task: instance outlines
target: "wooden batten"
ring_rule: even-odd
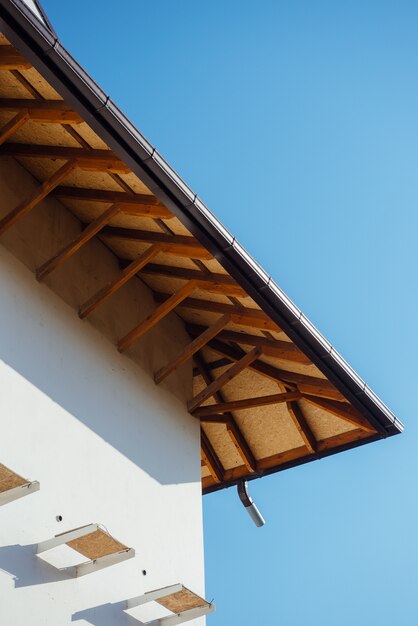
[[[36,274],[38,280],[41,281],[51,272],[70,258],[84,245],[91,239],[116,215],[120,212],[119,204],[114,204],[95,220],[90,224],[77,236],[68,244],[65,246],[50,259],[37,269]]]
[[[156,372],[154,379],[157,384],[161,382],[170,374],[186,362],[197,352],[202,348],[224,328],[229,323],[230,319],[230,315],[224,315],[189,344],[168,364]]]
[[[22,110],[7,123],[3,127],[0,131],[0,146],[10,137],[22,126],[27,122],[30,117],[29,112],[25,110]]]
[[[207,311],[212,313],[231,314],[231,321],[238,325],[242,325],[259,329],[270,330],[277,332],[280,330],[274,322],[262,311],[257,309],[253,309],[235,305],[194,298],[187,298],[181,303],[181,307],[190,309]],[[153,294],[157,302],[163,302],[170,297],[169,294],[157,293]]]
[[[0,235],[31,211],[37,204],[49,194],[52,189],[56,186],[71,172],[76,168],[78,164],[76,160],[72,160],[67,162],[61,167],[48,179],[44,182],[31,194],[29,198],[24,201],[2,219],[0,221]]]
[[[285,393],[248,398],[210,405],[198,408],[193,411],[193,415],[198,418],[213,415],[225,413],[233,411],[242,410],[288,402],[302,398],[302,394],[298,392],[288,392],[290,393]]]
[[[150,314],[146,318],[146,319],[133,329],[118,342],[118,348],[120,352],[126,351],[132,344],[138,340],[149,330],[153,327],[164,317],[171,311],[197,287],[195,281],[189,281],[179,290]]]
[[[22,99],[0,98],[0,111],[21,112],[26,112],[31,120],[46,123],[80,124],[84,120],[68,106],[64,101],[56,100],[48,101],[44,100]]]
[[[188,403],[188,408],[191,413],[202,404],[202,403],[213,395],[245,369],[262,353],[260,347],[256,347],[245,355],[198,394]]]
[[[135,260],[130,263],[121,273],[121,274],[112,281],[109,281],[104,287],[99,290],[86,302],[79,308],[79,315],[82,319],[94,311],[98,306],[104,302],[115,293],[134,276],[144,266],[151,260],[155,258],[164,248],[158,244],[153,244],[146,251]]]
[[[76,160],[79,167],[87,171],[105,171],[127,173],[131,170],[109,150],[94,149],[86,150],[82,148],[78,148],[62,146],[51,146],[31,144],[19,144],[7,143],[2,146],[0,150],[0,155],[4,155],[16,157],[24,157],[40,159]]]

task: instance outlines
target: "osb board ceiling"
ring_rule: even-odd
[[[377,432],[278,326],[250,297],[211,254],[186,228],[110,150],[104,142],[61,98],[42,76],[3,37],[0,41],[0,156],[14,158],[42,184],[35,193],[0,220],[0,235],[15,226],[49,194],[54,195],[80,222],[80,236],[63,243],[63,248],[37,268],[37,280],[45,280],[93,237],[99,238],[120,260],[120,274],[113,283],[105,284],[85,302],[79,302],[79,317],[94,319],[95,310],[130,280],[142,280],[154,293],[155,311],[118,341],[118,350],[125,352],[166,316],[176,314],[183,320],[191,342],[178,357],[154,374],[159,385],[187,360],[194,359],[194,395],[187,408],[201,423],[203,491],[210,491],[242,478],[260,475],[267,470],[279,470],[293,460],[315,458],[320,454],[371,436]]]

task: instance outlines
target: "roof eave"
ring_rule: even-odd
[[[32,13],[21,0],[0,0],[2,30],[9,39],[51,83],[57,90],[108,144],[121,159],[125,161],[150,189],[184,224],[191,232],[214,256],[257,303],[286,333],[291,339],[375,427],[378,435],[372,439],[384,438],[402,432],[403,425],[379,398],[375,395],[309,321],[225,228],[172,169],[95,82],[71,56],[61,44],[53,31],[48,30]],[[300,461],[291,463],[296,465],[306,461]],[[362,445],[362,440],[353,445]]]

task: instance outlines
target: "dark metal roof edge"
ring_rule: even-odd
[[[5,34],[12,42],[45,76],[94,129],[146,184],[181,220],[199,240],[247,291],[259,305],[311,359],[315,364],[335,385],[373,424],[382,438],[402,432],[403,425],[381,400],[371,391],[363,381],[277,285],[252,258],[211,212],[76,61],[71,56],[52,33],[45,28],[21,0],[0,0]]]

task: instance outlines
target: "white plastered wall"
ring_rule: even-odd
[[[138,289],[136,319],[154,304],[138,280],[99,313],[94,325],[79,320],[71,299],[84,295],[95,286],[95,280],[105,281],[118,267],[113,258],[95,241],[51,278],[49,286],[38,284],[30,267],[58,247],[62,226],[79,228],[53,199],[48,199],[3,239],[5,246],[0,245],[0,462],[27,478],[41,481],[40,491],[0,508],[0,623],[9,626],[62,626],[73,623],[101,626],[133,626],[136,622],[121,610],[120,601],[148,590],[179,582],[204,595],[199,425],[185,410],[191,379],[189,368],[182,368],[171,383],[157,387],[149,374],[185,341],[182,331],[174,316],[152,332],[152,339],[129,357],[117,353],[112,336],[119,333],[115,311],[129,329],[133,316],[122,300],[131,296]],[[117,539],[136,550],[135,558],[77,579],[69,579],[34,554],[35,543],[90,522],[101,522]],[[3,160],[0,170],[3,215],[36,183],[16,162]],[[90,259],[103,253],[103,272],[88,272]],[[45,227],[58,240],[30,248],[34,239],[43,240]],[[67,281],[77,285],[67,293],[63,287]],[[204,624],[202,619],[189,623]]]

